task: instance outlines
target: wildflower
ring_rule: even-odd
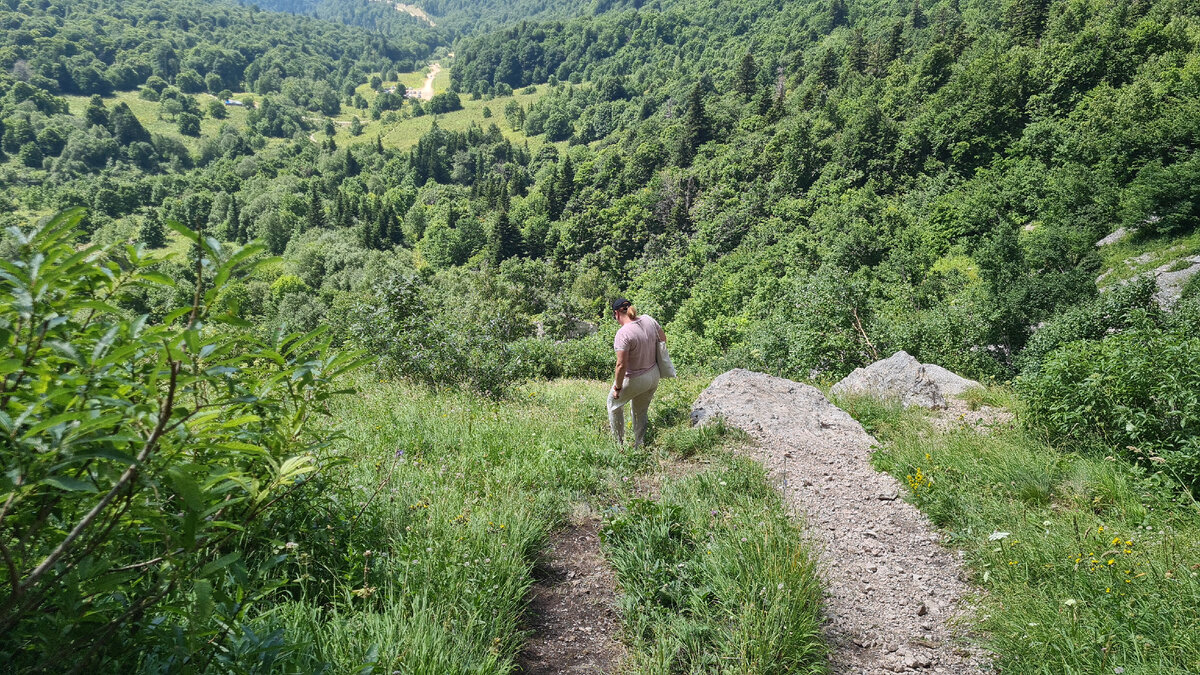
[[[294,541],[290,541],[285,544],[285,548],[289,550],[295,549],[300,545]]]
[[[405,454],[403,449],[398,449],[395,453],[395,458],[401,458]]]

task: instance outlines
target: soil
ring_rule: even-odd
[[[598,539],[598,523],[592,518],[554,533],[535,574],[537,578],[530,592],[529,618],[534,634],[517,660],[521,671],[527,675],[588,674],[614,672],[624,658],[625,648],[615,637],[620,631],[620,618],[616,605],[616,585],[614,573],[603,558]]]
[[[987,672],[989,655],[972,646],[963,624],[973,614],[966,600],[972,591],[966,583],[959,554],[940,546],[940,537],[924,514],[902,499],[904,489],[894,478],[871,468],[870,459],[875,440],[845,412],[832,405],[819,390],[807,385],[739,369],[720,375],[698,399],[692,413],[698,423],[717,416],[749,433],[759,444],[747,452],[766,466],[783,495],[805,520],[805,537],[814,545],[825,588],[825,637],[833,650],[829,663],[832,673],[868,675],[897,672],[922,672],[961,675]]]

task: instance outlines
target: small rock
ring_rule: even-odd
[[[925,616],[928,612],[928,608],[926,604],[922,602],[918,608],[916,612],[917,616]]]

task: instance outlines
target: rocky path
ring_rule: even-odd
[[[620,629],[620,618],[616,606],[616,577],[601,554],[595,521],[571,526],[552,535],[543,562],[539,567],[539,579],[531,590],[529,613],[534,633],[519,658],[520,671],[527,675],[592,674],[613,672],[625,654],[624,647],[615,637]]]
[[[964,674],[985,672],[987,656],[966,646],[961,631],[951,620],[966,610],[961,600],[969,589],[961,579],[962,566],[952,553],[938,545],[938,535],[923,514],[900,498],[901,485],[890,476],[873,470],[869,461],[873,439],[860,425],[811,386],[740,369],[718,376],[698,399],[692,413],[697,422],[716,415],[751,434],[761,443],[754,454],[771,472],[787,499],[805,515],[808,537],[817,547],[826,589],[826,636],[834,650],[830,665],[835,674],[873,674],[895,672],[922,672]]]

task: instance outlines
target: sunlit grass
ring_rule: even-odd
[[[407,384],[361,379],[358,393],[334,403],[328,412],[347,437],[334,450],[345,461],[326,471],[310,489],[332,500],[281,528],[279,549],[287,553],[294,577],[284,599],[258,615],[244,649],[262,649],[263,636],[278,635],[274,667],[289,672],[359,672],[370,665],[378,672],[435,673],[510,673],[527,636],[524,614],[534,566],[550,533],[578,513],[627,514],[638,474],[654,470],[653,453],[668,452],[690,434],[704,436],[688,443],[716,453],[731,434],[687,430],[687,410],[705,378],[664,381],[653,408],[665,444],[636,452],[618,447],[610,438],[603,404],[607,383],[580,380],[530,383],[500,402],[457,390],[432,391]],[[705,612],[682,615],[673,627],[690,631],[688,637],[665,630],[661,639],[647,638],[633,589],[655,581],[626,566],[622,567],[633,661],[642,664],[681,659],[676,647],[751,654],[754,662],[820,663],[823,648],[813,632],[818,591],[798,533],[757,465],[718,455],[716,470],[664,488],[665,509],[687,515],[687,536],[708,547],[692,550],[695,575],[675,581],[679,592],[721,601]],[[638,553],[661,569],[679,564],[678,551],[654,550]],[[609,549],[619,567],[628,548],[615,543]],[[763,579],[771,582],[770,594],[761,594]],[[699,665],[708,656],[687,657]]]
[[[179,132],[178,121],[161,115],[160,103],[140,98],[137,91],[117,93],[104,99],[106,107],[111,110],[119,102],[125,102],[137,118],[150,134],[155,134],[174,138],[182,142],[189,151],[194,153],[198,150],[203,139],[216,137],[223,124],[230,124],[238,129],[246,127],[247,107],[231,106],[224,107],[229,116],[225,119],[216,119],[209,116],[207,111],[209,102],[217,99],[213,95],[201,93],[193,95],[204,114],[201,118],[200,137],[185,136]],[[70,107],[70,114],[82,117],[90,101],[91,96],[64,96]],[[245,98],[251,94],[234,94],[234,98]]]
[[[883,445],[875,457],[876,464],[910,486],[909,498],[947,532],[951,546],[966,550],[973,581],[984,589],[980,614],[988,646],[999,655],[999,668],[1009,673],[1200,673],[1200,511],[1170,477],[1117,461],[1062,454],[1019,430],[935,432],[920,414],[881,404],[849,406],[850,411],[870,426]]]

